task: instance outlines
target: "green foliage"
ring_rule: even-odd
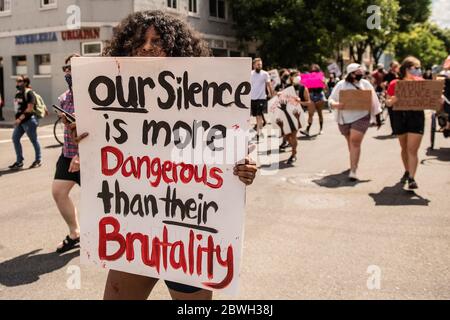
[[[402,56],[412,54],[425,58],[424,63],[430,63],[439,59],[448,52],[450,41],[450,32],[428,24],[424,27],[418,27],[429,18],[431,11],[431,0],[272,0],[231,0],[230,4],[234,19],[238,39],[245,41],[256,41],[260,54],[267,64],[274,66],[301,66],[317,62],[323,66],[329,59],[340,60],[339,52],[345,47],[349,47],[355,61],[361,61],[364,51],[369,47],[376,63],[384,51],[390,50]],[[381,28],[369,29],[367,22],[370,15],[367,10],[372,4],[381,8]],[[414,39],[414,43],[408,44],[410,39]],[[428,51],[417,54],[421,50]]]
[[[409,32],[400,33],[397,37],[396,42],[396,55],[401,60],[410,54],[421,60],[423,67],[430,68],[435,64],[441,64],[443,60],[447,57],[447,52],[445,47],[445,43],[431,32],[431,26],[428,24],[418,24],[413,26],[411,31]]]

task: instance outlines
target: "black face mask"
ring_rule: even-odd
[[[363,75],[361,74],[357,75],[356,74],[354,78],[356,81],[360,81],[363,77]]]
[[[283,76],[282,79],[283,82],[287,82],[287,81],[289,78],[289,76],[287,75],[285,76]]]
[[[20,91],[24,89],[24,85],[16,85],[16,89]]]

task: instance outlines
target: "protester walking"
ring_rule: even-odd
[[[262,136],[261,131],[264,125],[264,113],[267,113],[268,104],[267,97],[268,99],[267,93],[269,93],[269,98],[274,95],[273,90],[271,84],[270,77],[269,73],[263,70],[263,63],[261,58],[257,58],[253,60],[253,66],[254,70],[252,70],[251,75],[251,115],[256,118],[256,123],[257,141]]]
[[[57,248],[57,253],[63,253],[73,249],[79,245],[80,237],[80,228],[78,220],[77,210],[70,196],[70,192],[76,184],[80,185],[80,165],[77,144],[72,141],[69,130],[66,125],[64,132],[64,142],[61,154],[56,165],[56,169],[52,186],[52,195],[61,215],[65,221],[69,229],[69,233],[63,241]],[[60,107],[70,114],[74,114],[74,107],[72,87],[71,58],[80,56],[77,54],[71,54],[65,61],[65,65],[62,67],[68,88],[68,90],[59,97]]]
[[[390,64],[390,68],[384,79],[386,84],[385,83],[386,88],[388,88],[390,83],[394,80],[398,79],[399,70],[400,66],[399,62],[398,62],[394,60]],[[393,111],[393,107],[391,106],[386,105],[388,112],[392,131],[391,136],[394,136],[393,119],[392,113]]]
[[[16,87],[17,91],[14,102],[16,114],[15,115],[15,126],[12,137],[16,155],[16,162],[8,167],[13,170],[17,170],[23,168],[24,164],[24,160],[21,142],[22,136],[26,133],[30,140],[34,148],[35,154],[35,159],[29,168],[36,168],[42,166],[41,155],[41,148],[38,139],[37,130],[39,123],[38,117],[35,115],[34,110],[36,103],[36,98],[30,86],[30,79],[25,76],[19,76],[16,80]]]
[[[286,88],[293,87],[296,94],[297,102],[302,106],[308,107],[311,103],[309,92],[307,88],[301,84],[298,71],[294,71],[290,73]],[[287,164],[290,165],[297,161],[297,149],[298,145],[297,136],[298,130],[292,130],[292,129],[296,127],[292,120],[290,124],[293,128],[291,128],[291,133],[285,135],[282,129],[282,133],[283,141],[279,148],[282,153],[286,148],[290,145],[292,149],[290,158],[287,160]],[[300,110],[294,113],[297,123],[299,129],[301,128],[300,117]],[[283,129],[283,123],[279,121],[277,124]],[[282,103],[281,108],[286,108],[286,103]],[[289,115],[286,116],[289,117]]]
[[[401,147],[401,157],[405,171],[401,179],[402,184],[408,182],[408,189],[418,189],[418,185],[415,179],[418,164],[418,150],[420,146],[424,132],[425,116],[424,111],[417,111],[413,110],[399,111],[394,110],[392,119],[394,132],[397,136]],[[421,63],[417,58],[409,55],[402,63],[399,72],[399,80],[414,81],[418,81],[422,80]],[[393,80],[390,84],[387,91],[387,105],[392,106],[398,101],[396,94],[396,87],[398,80]]]
[[[330,96],[329,101],[332,108],[337,110],[335,114],[341,134],[345,137],[348,145],[350,160],[350,166],[349,179],[352,181],[358,181],[357,173],[361,152],[361,145],[365,134],[371,123],[376,121],[378,129],[381,125],[380,113],[382,112],[379,100],[373,87],[369,81],[363,79],[363,71],[361,65],[352,62],[347,68],[347,76],[337,84]],[[346,110],[344,105],[339,99],[341,90],[371,90],[372,94],[371,110]]]
[[[316,111],[319,117],[319,126],[320,124],[319,135],[323,133],[323,113],[322,111],[325,105],[326,100],[324,91],[323,87],[321,88],[313,88],[309,89],[309,91],[312,103],[308,106],[308,125],[305,131],[301,131],[301,133],[307,136],[310,136],[310,129],[313,123],[313,118]],[[320,66],[314,63],[311,67],[311,73],[317,73],[321,72]],[[325,79],[323,79],[324,85],[325,87]]]

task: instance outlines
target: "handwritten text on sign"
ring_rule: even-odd
[[[99,265],[106,268],[168,280],[203,288],[236,293],[241,255],[245,192],[244,186],[233,173],[234,164],[246,156],[247,144],[244,133],[248,130],[251,59],[240,58],[78,58],[73,61],[74,97],[79,132],[89,132],[89,136],[80,146],[82,188],[81,193],[82,261]]]
[[[395,95],[398,99],[398,102],[394,106],[394,110],[419,110],[432,109],[436,110],[441,104],[441,98],[444,82],[437,80],[405,81],[398,81],[395,90]]]

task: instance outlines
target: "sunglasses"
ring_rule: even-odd
[[[71,71],[71,65],[64,65],[62,68],[63,72]]]

